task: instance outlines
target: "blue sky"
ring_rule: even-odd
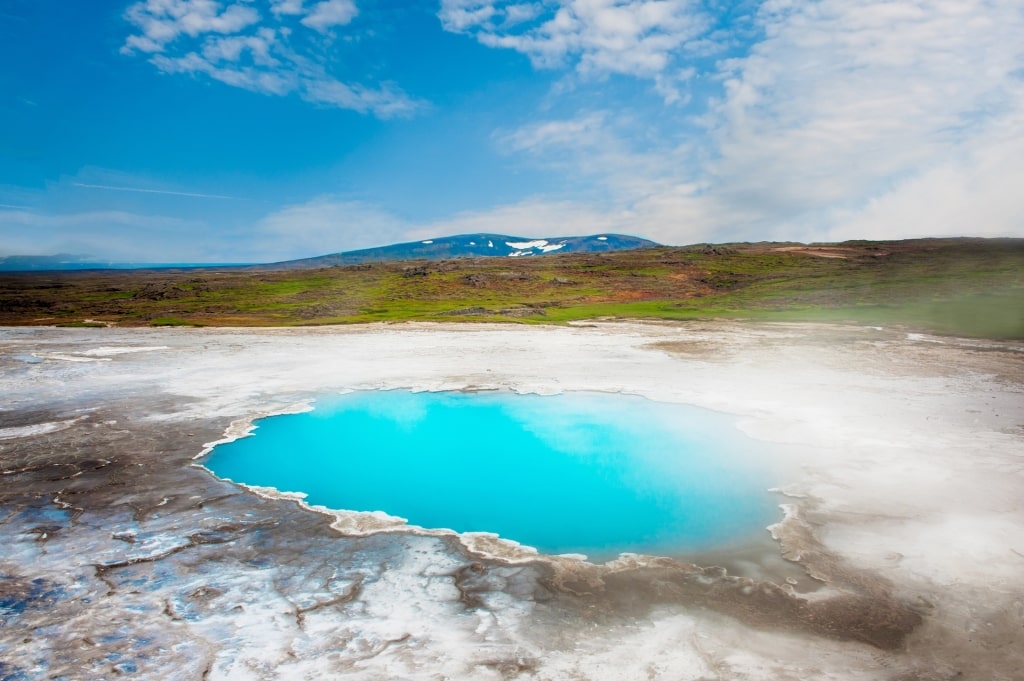
[[[118,261],[269,261],[477,230],[533,237],[623,231],[671,244],[744,240],[829,240],[953,235],[1024,236],[1024,6],[1019,0],[776,0],[727,2],[714,0],[94,0],[1,0],[0,13],[0,255],[74,253]]]

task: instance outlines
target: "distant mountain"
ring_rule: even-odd
[[[86,257],[68,254],[59,254],[55,255],[28,255],[0,257],[0,271],[38,271],[92,269],[113,267],[113,263],[98,263],[90,260]]]
[[[302,269],[375,262],[422,259],[435,260],[464,257],[526,257],[557,253],[605,252],[658,247],[658,243],[633,236],[614,234],[563,237],[533,238],[495,234],[481,233],[438,238],[337,253],[315,257],[254,266],[263,269]]]
[[[248,263],[144,263],[102,262],[94,260],[87,256],[64,254],[56,255],[24,255],[0,257],[0,272],[32,272],[82,270],[118,270],[151,269],[186,269],[238,267],[248,265]]]
[[[549,238],[532,238],[484,233],[446,237],[336,253],[315,257],[264,264],[222,263],[133,263],[99,262],[84,256],[65,254],[12,256],[0,257],[0,271],[37,271],[115,269],[177,269],[241,267],[252,269],[306,269],[373,262],[423,259],[434,260],[463,257],[524,257],[557,253],[605,252],[657,247],[657,243],[633,236],[614,234]]]

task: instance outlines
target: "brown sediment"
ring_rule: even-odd
[[[783,629],[841,640],[862,642],[884,650],[899,650],[923,620],[919,610],[896,595],[892,583],[877,574],[850,567],[818,541],[810,525],[794,511],[773,530],[784,553],[827,587],[823,596],[805,597],[795,592],[790,585],[730,575],[723,567],[679,562],[673,559],[641,556],[600,565],[562,559],[550,559],[551,572],[544,582],[554,591],[579,599],[582,607],[639,617],[670,603],[690,609],[705,609],[720,612],[749,626],[771,630]]]

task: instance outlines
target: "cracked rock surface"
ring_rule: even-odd
[[[1024,353],[1021,344],[941,338],[861,327],[720,323],[598,323],[566,328],[417,324],[307,329],[0,329],[0,679],[514,679],[1018,679],[1024,662]],[[245,433],[247,422],[343,390],[386,388],[555,392],[573,390],[624,392],[727,412],[754,439],[771,444],[782,508],[778,523],[751,545],[678,559],[626,555],[603,565],[544,555],[493,538],[394,526],[365,515],[308,508],[295,499],[218,480],[194,461],[209,443]]]

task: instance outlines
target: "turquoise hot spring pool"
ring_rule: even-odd
[[[583,553],[594,559],[608,559],[623,551],[674,556],[741,543],[780,518],[769,472],[767,446],[744,436],[729,416],[693,407],[657,402],[634,396],[583,393],[546,396],[493,392],[470,393],[387,391],[360,391],[318,400],[313,411],[258,419],[252,436],[216,446],[203,464],[218,476],[242,483],[307,494],[306,502],[339,510],[382,511],[424,528],[492,532],[547,553]]]

